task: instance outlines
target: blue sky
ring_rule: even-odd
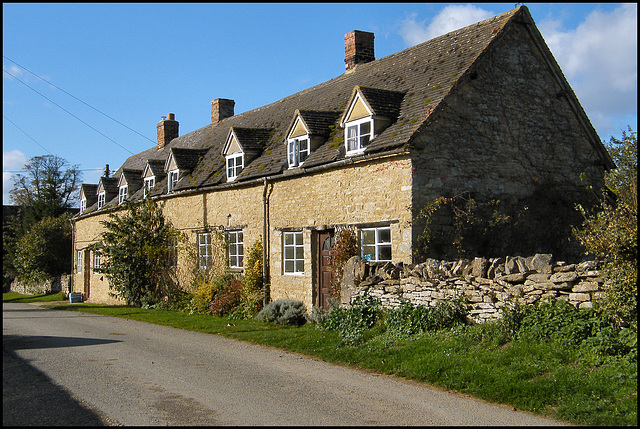
[[[8,192],[12,184],[11,177],[30,157],[52,153],[81,168],[84,183],[97,183],[106,163],[115,171],[127,157],[156,145],[156,124],[168,113],[175,113],[182,135],[210,124],[210,106],[213,98],[235,99],[235,114],[255,109],[344,73],[344,34],[354,30],[375,32],[375,58],[381,58],[450,31],[513,9],[517,3],[319,3],[105,4],[3,3],[3,204],[9,204]],[[637,131],[637,4],[612,3],[526,3],[537,25],[602,140],[621,136],[628,124]]]

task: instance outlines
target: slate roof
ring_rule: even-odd
[[[128,190],[131,195],[142,186],[143,182],[142,173],[144,172],[141,170],[123,169],[121,175],[123,175],[129,188]]]
[[[344,131],[339,122],[355,89],[360,91],[377,114],[391,119],[387,127],[369,143],[365,151],[365,155],[410,148],[414,136],[427,126],[443,99],[473,72],[473,64],[511,22],[534,23],[525,5],[505,13],[449,33],[391,55],[363,64],[330,80],[284,98],[268,105],[227,118],[174,139],[162,149],[155,147],[128,158],[121,168],[143,169],[148,159],[166,159],[170,151],[180,155],[180,149],[199,149],[198,157],[203,156],[189,175],[180,180],[175,190],[201,189],[226,184],[225,159],[222,154],[231,126],[235,129],[241,144],[259,151],[258,155],[247,164],[234,183],[263,177],[284,174],[287,169],[286,136],[297,111],[314,133],[327,136],[327,141],[310,154],[301,170],[326,165],[345,158]],[[166,194],[166,177],[151,194]],[[533,36],[541,38],[532,24]],[[249,136],[257,132],[261,137]],[[244,135],[244,130],[253,130]]]
[[[89,207],[93,204],[97,202],[97,193],[98,185],[96,184],[82,184],[81,187],[81,193],[83,193],[87,201],[87,207]]]
[[[261,151],[267,143],[273,130],[269,129],[263,129],[247,128],[234,126],[232,129],[239,143],[244,151]]]
[[[340,115],[340,112],[328,111],[317,111],[296,109],[292,119],[290,125],[287,129],[287,136],[291,129],[297,116],[300,116],[306,126],[310,136],[327,136],[331,133],[332,127],[335,127],[336,121]]]

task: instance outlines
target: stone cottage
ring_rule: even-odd
[[[363,258],[371,261],[416,262],[414,251],[421,228],[413,221],[412,208],[460,190],[472,191],[475,198],[528,198],[543,186],[580,203],[585,185],[579,177],[583,174],[596,188],[604,185],[603,174],[615,166],[540,34],[527,8],[523,6],[386,57],[375,59],[374,34],[356,30],[345,35],[345,74],[252,111],[235,114],[233,100],[217,98],[211,104],[211,123],[180,137],[178,120],[171,113],[157,125],[158,145],[129,158],[111,177],[103,177],[98,184],[83,184],[81,195],[82,212],[74,218],[74,248],[76,258],[73,288],[91,302],[116,302],[108,296],[107,280],[92,270],[101,260],[87,247],[101,238],[102,222],[126,200],[157,199],[162,205],[166,219],[188,234],[203,266],[207,266],[211,230],[223,231],[229,243],[229,270],[242,271],[244,251],[259,240],[263,242],[266,277],[271,299],[287,297],[303,301],[307,307],[325,305],[328,291],[328,255],[336,229],[347,226],[356,230]],[[565,215],[559,210],[550,214],[556,219]]]

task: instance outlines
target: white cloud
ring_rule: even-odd
[[[627,124],[636,125],[629,120],[637,121],[637,4],[624,4],[610,12],[604,12],[597,9],[590,13],[583,22],[574,29],[566,31],[561,30],[561,21],[547,20],[540,22],[538,26],[549,47],[602,139],[609,140],[609,134],[620,137],[619,130],[626,129]]]
[[[434,17],[427,26],[426,19],[417,23],[415,13],[401,23],[400,33],[405,43],[412,46],[461,28],[475,23],[491,17],[495,14],[472,5],[451,5],[445,7],[439,14]]]
[[[5,170],[19,170],[23,169],[27,158],[20,150],[13,150],[8,152],[3,152],[3,204],[6,205],[10,204],[9,193],[13,186],[13,182],[12,180],[13,174]]]

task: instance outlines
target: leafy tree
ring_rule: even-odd
[[[68,213],[55,218],[48,217],[33,225],[28,232],[19,239],[14,264],[19,278],[28,283],[43,281],[53,276],[59,275],[69,271],[71,261],[72,237],[72,232]]]
[[[585,248],[587,253],[592,254],[606,262],[605,269],[609,278],[605,286],[606,297],[599,301],[599,307],[618,325],[633,325],[637,328],[637,202],[637,146],[636,133],[629,127],[628,132],[623,132],[621,141],[612,137],[607,148],[618,168],[606,174],[605,183],[608,189],[603,190],[603,196],[599,205],[595,210],[589,212],[580,206],[578,207],[585,217],[581,228],[574,228],[574,235]],[[613,191],[613,199],[608,190]]]
[[[108,220],[101,222],[106,230],[102,236],[102,241],[93,246],[93,250],[99,251],[103,257],[99,272],[104,273],[109,281],[110,295],[124,299],[128,304],[137,306],[150,305],[162,302],[165,298],[172,299],[180,292],[175,276],[175,271],[169,264],[170,252],[169,243],[178,239],[178,232],[171,224],[166,223],[161,208],[155,200],[147,199],[138,204],[125,203],[125,213],[110,214]]]
[[[68,212],[77,196],[81,180],[81,173],[77,166],[69,167],[67,161],[57,156],[50,155],[32,157],[24,166],[25,173],[14,176],[14,184],[10,192],[10,201],[19,208],[3,221],[3,271],[5,276],[14,277],[17,273],[14,263],[18,249],[18,242],[34,225],[46,218],[56,218]],[[55,271],[67,272],[71,262],[71,251],[63,253],[68,260],[60,260],[61,265]],[[44,248],[56,245],[48,242],[51,238],[45,236]],[[21,269],[25,269],[23,258]]]
[[[14,180],[14,186],[10,193],[11,202],[25,208],[25,231],[36,222],[47,217],[57,217],[68,211],[72,206],[77,197],[81,182],[81,173],[77,165],[70,167],[65,159],[54,155],[45,155],[31,158],[24,166],[25,173],[15,175]]]

